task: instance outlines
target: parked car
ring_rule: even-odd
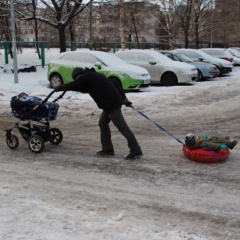
[[[233,64],[234,64],[234,60],[232,56],[229,52],[225,51],[225,49],[219,48],[200,48],[202,49],[198,49],[200,50],[210,55],[210,56],[222,59],[229,61]]]
[[[99,51],[81,50],[76,51],[60,53],[58,57],[50,61],[48,68],[48,79],[52,88],[68,82],[73,81],[71,75],[72,71],[75,67],[90,68],[94,67],[96,71],[103,74],[108,78],[110,78],[120,82],[123,89],[127,91],[134,90],[138,90],[145,87],[150,86],[150,76],[147,70],[141,67],[131,65],[118,58],[114,54]]]
[[[225,49],[225,51],[232,55],[232,56],[234,60],[234,64],[232,65],[236,66],[240,66],[240,52],[238,50],[230,48],[226,48],[228,49]]]
[[[182,53],[181,53],[176,50],[169,51],[165,50],[160,50],[162,51],[158,51],[168,57],[174,61],[184,62],[192,65],[197,68],[198,73],[198,77],[197,81],[200,81],[205,80],[209,78],[213,78],[218,76],[219,75],[219,71],[217,67],[214,65],[209,63],[203,62],[198,61],[198,62],[193,60],[187,56]]]
[[[231,62],[218,58],[213,57],[206,53],[200,50],[192,49],[176,49],[180,52],[186,55],[195,61],[199,61],[206,62],[210,63],[216,66],[219,70],[219,76],[229,73],[232,71],[233,66]]]
[[[238,50],[235,48],[227,48],[226,50],[232,54],[234,56],[240,58],[240,49]]]
[[[236,52],[238,52],[239,55],[240,53],[240,48],[236,47],[229,47],[231,48],[227,48],[233,50]]]
[[[132,50],[118,51],[115,55],[128,63],[143,67],[147,69],[150,74],[151,78],[151,83],[157,84],[161,84],[167,86],[171,86],[176,85],[180,83],[188,83],[192,81],[197,79],[197,69],[194,67],[186,63],[176,62],[173,61],[159,52],[152,50],[139,50],[136,49]]]
[[[234,62],[234,64],[232,65],[236,66],[240,66],[240,58],[238,57],[233,56]]]

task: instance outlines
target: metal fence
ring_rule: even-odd
[[[78,49],[86,49],[102,51],[115,53],[119,49],[121,49],[121,42],[66,42],[67,51],[74,51]],[[34,48],[34,49],[38,46],[40,50],[40,57],[38,65],[43,67],[47,65],[46,64],[45,54],[52,49],[59,49],[59,42],[16,42],[17,53],[21,53],[25,48]],[[170,45],[166,43],[154,42],[125,42],[125,49],[145,49],[162,50],[166,50],[170,49]],[[13,44],[10,42],[0,42],[0,49],[3,49],[4,53],[3,55],[5,64],[8,64],[10,56],[9,54],[9,50]],[[176,44],[174,48],[183,48],[186,46],[183,44]],[[208,44],[202,44],[201,47],[208,47]]]

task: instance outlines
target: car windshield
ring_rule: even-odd
[[[238,56],[240,55],[240,52],[234,49],[227,49],[227,51],[233,55]]]
[[[145,52],[154,59],[158,61],[160,63],[171,62],[172,64],[172,60],[163,54],[157,51],[152,50],[146,51],[148,50],[143,50],[143,52]]]
[[[182,53],[176,53],[177,56],[185,62],[189,63],[190,62],[195,62],[193,60],[184,54]]]
[[[208,54],[200,50],[196,50],[200,55],[206,59],[212,59],[212,57]]]
[[[127,64],[127,63],[116,56],[110,53],[107,53],[102,52],[94,54],[95,58],[96,57],[107,66],[113,66]]]

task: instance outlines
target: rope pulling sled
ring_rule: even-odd
[[[156,127],[165,132],[172,137],[183,146],[182,150],[185,156],[186,157],[191,160],[193,161],[209,163],[212,162],[218,162],[226,160],[228,156],[230,153],[229,149],[226,150],[214,151],[210,149],[204,149],[200,148],[191,150],[187,148],[185,144],[179,139],[177,138],[172,134],[166,130],[160,125],[153,121],[147,116],[142,112],[138,110],[131,105],[128,107],[131,107],[133,109],[142,116],[154,124]]]

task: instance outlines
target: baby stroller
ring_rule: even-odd
[[[27,141],[30,150],[35,153],[39,153],[43,151],[44,147],[44,143],[48,141],[53,144],[57,145],[62,142],[63,137],[62,132],[57,128],[50,128],[50,124],[49,121],[55,120],[57,116],[59,106],[56,102],[66,93],[64,92],[57,98],[52,102],[48,102],[48,100],[52,95],[56,91],[54,90],[43,100],[37,97],[30,97],[26,94],[25,98],[19,98],[20,94],[17,96],[12,97],[10,104],[12,109],[13,116],[19,119],[11,128],[6,130],[6,142],[8,146],[12,149],[16,149],[18,147],[19,143],[18,137],[12,133],[13,128],[17,128],[25,141]],[[27,123],[21,124],[20,121],[27,121]],[[41,124],[34,124],[34,120],[35,121]]]

